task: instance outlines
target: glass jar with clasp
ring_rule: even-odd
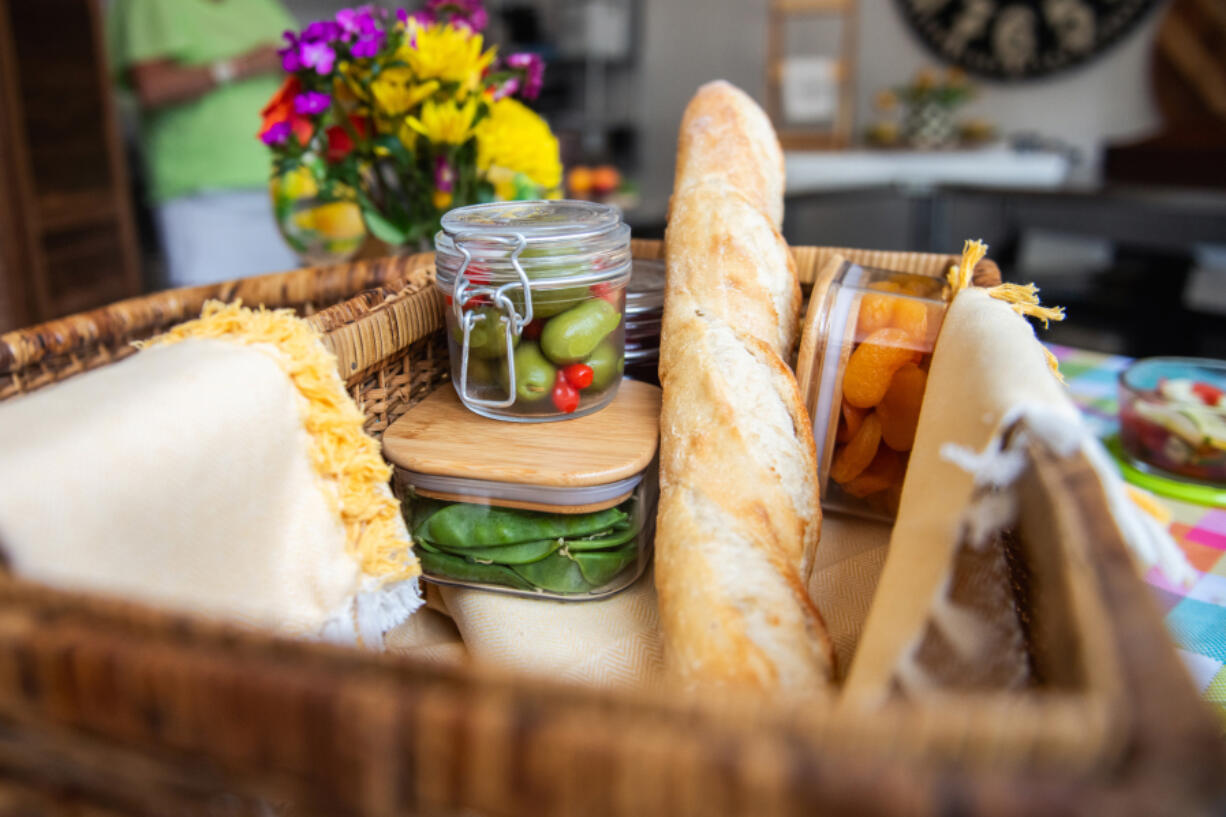
[[[562,420],[599,411],[614,398],[624,367],[624,293],[631,271],[630,232],[616,208],[586,201],[560,201],[497,202],[458,208],[444,215],[436,241],[436,285],[447,299],[446,318],[453,385],[465,408],[494,419],[528,422]]]

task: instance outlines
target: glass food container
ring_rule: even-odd
[[[1206,359],[1171,357],[1156,357],[1137,361],[1119,375],[1120,444],[1133,463],[1143,471],[1155,472],[1217,485],[1226,485],[1226,362]]]
[[[835,276],[820,299],[811,306],[806,322],[817,320],[818,339],[814,360],[800,362],[798,368],[809,367],[810,376],[803,378],[809,385],[808,405],[812,418],[823,507],[890,520],[895,516],[922,405],[931,356],[947,305],[948,285],[940,278],[864,267],[847,262]]]
[[[453,385],[465,407],[485,417],[522,422],[552,421],[583,416],[606,406],[616,394],[624,367],[624,290],[631,273],[630,232],[615,208],[590,202],[564,201],[497,202],[458,208],[444,215],[436,241],[436,284],[447,298],[446,318]]]
[[[467,412],[452,389],[438,389],[386,429],[383,439],[385,457],[396,466],[395,483],[427,582],[539,598],[576,601],[604,598],[631,585],[644,571],[651,558],[657,490],[655,464],[660,391],[656,386],[627,380],[607,409],[563,424],[507,424]]]
[[[625,372],[627,376],[650,383],[659,384],[658,369],[665,283],[665,262],[661,260],[634,259],[633,272],[626,290],[625,323]]]

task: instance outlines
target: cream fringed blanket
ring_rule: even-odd
[[[375,645],[419,606],[418,566],[376,442],[362,431],[363,416],[345,391],[333,358],[306,324],[289,314],[209,303],[201,319],[181,325],[126,360],[0,405],[0,544],[13,571],[22,577],[62,587],[91,590],[296,634]]]

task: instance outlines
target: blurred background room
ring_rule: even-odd
[[[1070,315],[1047,339],[1110,353],[1226,355],[1226,0],[658,0],[489,0],[484,34],[504,54],[537,54],[548,67],[532,106],[549,123],[561,147],[561,195],[615,202],[640,237],[662,236],[681,109],[701,83],[720,76],[753,93],[771,112],[788,153],[785,237],[788,242],[953,253],[966,238],[982,237],[1010,279],[1038,282],[1046,302],[1065,304]],[[270,192],[272,154],[261,140],[261,110],[282,82],[281,31],[334,17],[347,4],[334,0],[0,0],[0,331],[36,323],[156,289],[244,277],[328,259],[291,245],[273,203],[289,183]],[[355,254],[388,252],[352,210],[321,208],[311,214],[313,228],[344,234]]]

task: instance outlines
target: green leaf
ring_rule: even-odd
[[[580,553],[573,554],[573,558],[577,564],[584,579],[595,587],[599,587],[611,581],[636,559],[638,550],[635,543],[616,550]]]
[[[534,586],[543,590],[566,594],[587,592],[591,589],[576,561],[560,553],[555,553],[542,560],[529,564],[515,566],[510,569]]]
[[[376,238],[390,245],[397,246],[405,243],[408,238],[406,231],[398,227],[372,207],[363,206],[362,211],[364,219],[369,230]]]

